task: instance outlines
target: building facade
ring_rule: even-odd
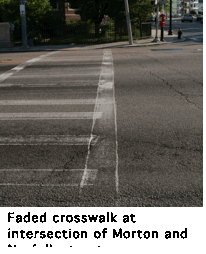
[[[199,0],[190,0],[190,11],[193,10],[198,14],[198,12],[199,6],[198,8],[199,4]]]
[[[191,13],[189,12],[192,10],[193,10],[197,13],[198,13],[199,5],[199,0],[182,0],[182,7],[181,11],[182,15],[185,14]]]
[[[203,13],[203,0],[199,0],[198,12],[199,11],[201,13]]]
[[[182,3],[181,13],[182,15],[185,14],[189,14],[190,10],[190,0],[183,0]]]
[[[77,6],[73,5],[72,6],[69,2],[65,2],[64,0],[50,0],[50,3],[56,13],[56,16],[60,18],[58,19],[64,19],[65,21],[80,20],[82,20],[81,19],[80,15],[76,14],[77,9],[78,10]]]
[[[181,12],[182,2],[181,4],[182,0],[173,0],[172,7],[173,17],[177,17],[181,16]]]

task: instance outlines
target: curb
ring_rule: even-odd
[[[15,49],[16,48],[10,48],[0,49],[0,53],[9,53],[28,52],[36,52],[57,51],[70,49],[79,47],[79,49],[89,47],[95,47],[96,49],[101,48],[108,47],[108,44],[96,44],[92,45],[76,45],[58,46],[55,49],[54,47],[56,46],[49,48],[41,48],[41,46],[38,47],[38,46],[34,48],[30,47],[26,49],[24,49],[20,47]],[[176,43],[178,43],[186,41],[186,38],[183,37],[181,40],[178,40],[177,37],[173,37],[176,38],[172,41],[167,41],[166,37],[164,42],[160,41],[156,42],[149,41],[151,42],[135,43],[132,45],[116,45],[110,45],[113,43],[109,43],[109,47],[111,48],[115,48],[119,47],[123,48],[130,47],[142,47],[158,45]],[[152,37],[151,40],[155,37]]]

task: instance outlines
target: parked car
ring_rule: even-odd
[[[198,16],[197,14],[197,18],[196,21],[201,21],[203,19],[203,15],[199,14]]]
[[[184,21],[193,22],[193,16],[190,14],[184,14],[184,15],[181,21],[184,22]]]

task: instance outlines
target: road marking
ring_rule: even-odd
[[[82,174],[84,171],[84,169],[0,169],[0,173],[4,173],[3,174],[4,177],[6,173],[18,173],[19,176],[19,173],[38,173],[42,172],[53,173],[78,173],[78,172]],[[21,183],[13,182],[15,183],[7,182],[2,182],[1,184],[0,182],[0,186],[12,186],[35,187],[80,187],[80,185],[79,183],[75,184],[75,183],[68,184],[58,183],[60,184],[46,183]],[[96,177],[98,170],[94,169],[88,169],[87,182],[86,186],[93,186],[93,183]],[[41,179],[39,179],[39,182],[41,182]],[[2,179],[1,179],[2,181],[4,180]],[[34,181],[37,182],[37,180]]]
[[[27,184],[11,183],[0,183],[0,186],[28,186],[33,187],[37,186],[46,187],[79,187],[79,184],[40,184],[42,183],[36,184]],[[89,184],[87,185],[91,185],[93,184]]]
[[[84,169],[0,169],[0,172],[69,172],[84,171]],[[95,169],[88,169],[88,171],[94,172],[98,170]]]
[[[21,66],[16,66],[18,67],[15,67],[11,70],[15,70],[19,71],[23,69],[25,67]]]
[[[4,81],[4,80],[13,75],[13,72],[8,73],[2,74],[0,76],[0,82]]]
[[[22,63],[19,65],[13,68],[5,73],[0,75],[0,82],[1,82],[10,77],[14,74],[23,69],[27,66],[46,57],[52,54],[54,54],[58,52],[59,51],[54,51],[56,52],[52,52],[45,55],[43,55],[37,58],[32,59]]]
[[[74,105],[91,104],[95,104],[95,99],[63,99],[61,100],[0,100],[0,106],[4,106],[23,105]],[[107,101],[102,99],[101,102],[102,103],[107,103]]]
[[[90,136],[82,135],[77,136],[69,135],[28,135],[24,136],[20,135],[16,135],[14,136],[10,136],[4,137],[0,136],[0,145],[50,145],[88,145],[88,144],[90,140]],[[92,146],[95,145],[98,140],[98,136],[93,136],[91,143]]]
[[[42,113],[0,113],[0,121],[5,120],[39,120],[62,119],[93,119],[95,116],[95,119],[100,119],[102,116],[102,112],[96,112],[94,117],[94,112],[44,112]]]
[[[0,100],[0,106],[7,106],[22,105],[20,106],[27,105],[80,105],[84,104],[89,105],[95,104],[95,99],[64,99],[60,100]],[[105,104],[110,103],[105,99],[101,99],[100,102],[101,104]]]
[[[118,152],[117,133],[116,110],[114,90],[114,80],[113,61],[112,54],[111,50],[105,50],[103,54],[102,67],[101,74],[100,74],[95,105],[93,122],[91,132],[91,136],[90,141],[88,147],[88,152],[85,165],[85,168],[80,185],[80,193],[83,187],[87,185],[88,173],[88,168],[93,168],[94,164],[96,168],[114,169],[114,173],[116,189],[117,194],[119,190],[118,169]],[[95,149],[91,149],[91,144],[94,133],[98,133],[101,129],[101,137],[98,143],[95,147]],[[102,112],[103,114],[101,119],[97,122],[95,117],[98,112]],[[109,104],[101,104],[102,99],[109,101]]]
[[[29,75],[25,75],[13,76],[9,78],[11,79],[19,79],[17,78],[23,79],[32,78],[30,79],[38,78],[42,79],[43,78],[55,78],[77,76],[99,76],[99,73],[93,72],[95,73],[72,73],[68,74],[54,75],[50,74],[38,75],[33,75],[27,74]]]
[[[74,81],[55,81],[52,83],[37,83],[39,84],[33,83],[35,84],[30,83],[29,85],[28,81],[26,84],[21,84],[5,83],[1,84],[0,82],[0,87],[33,87],[53,87],[57,86],[58,87],[62,86],[66,87],[79,86],[97,86],[97,82],[95,82],[95,80],[76,80]]]

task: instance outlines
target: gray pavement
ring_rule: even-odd
[[[202,41],[189,40],[187,36],[197,36],[197,32],[192,33],[190,28],[196,26],[202,29],[200,24],[184,24],[183,34],[187,37],[179,41],[176,34],[178,26],[174,27],[172,36],[167,36],[168,24],[165,30],[165,42],[152,43],[152,39],[135,41],[132,47],[127,42],[111,43],[100,45],[76,45],[33,47],[24,52],[20,51],[1,52],[0,87],[1,96],[0,103],[0,134],[0,206],[136,206],[188,206],[203,206],[202,155],[202,101],[203,69],[202,65],[203,47]],[[155,37],[155,29],[151,36]]]

